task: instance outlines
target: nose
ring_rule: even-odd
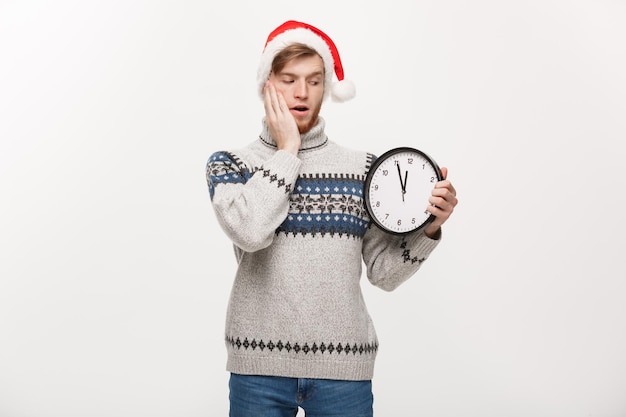
[[[308,95],[308,86],[306,80],[299,80],[295,82],[294,91],[294,96],[297,98],[301,99],[305,99]]]

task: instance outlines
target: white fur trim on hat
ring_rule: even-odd
[[[271,40],[268,40],[261,57],[257,73],[257,84],[259,96],[263,97],[263,90],[266,82],[270,77],[272,63],[275,57],[281,50],[290,45],[296,43],[300,43],[308,46],[317,52],[323,60],[325,71],[325,81],[324,98],[331,96],[334,101],[343,102],[353,98],[356,94],[356,90],[354,85],[351,81],[345,80],[340,80],[333,83],[333,74],[335,74],[335,62],[333,58],[333,54],[329,45],[321,36],[306,27],[310,26],[299,22],[289,21],[282,25],[293,24],[289,27],[293,27],[275,35]],[[341,75],[343,78],[343,68],[341,68]],[[300,24],[305,26],[305,27],[296,27]],[[336,49],[335,52],[338,56]]]

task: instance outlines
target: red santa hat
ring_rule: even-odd
[[[261,96],[265,83],[269,77],[273,60],[277,53],[287,46],[294,43],[300,43],[308,46],[315,50],[322,58],[325,68],[325,97],[330,93],[333,101],[342,102],[352,99],[356,93],[354,84],[350,81],[344,79],[344,73],[338,50],[333,41],[323,32],[317,28],[306,23],[291,20],[284,23],[272,31],[268,37],[262,54],[257,74],[258,91]],[[338,82],[333,82],[333,72],[336,76]]]

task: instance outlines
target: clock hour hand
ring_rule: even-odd
[[[406,192],[406,188],[408,173],[408,171],[405,171],[405,175],[403,184],[402,189],[403,187],[403,194],[407,193]]]

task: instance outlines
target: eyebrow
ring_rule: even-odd
[[[316,71],[316,72],[309,74],[304,78],[322,77],[323,77],[323,72],[321,71]],[[279,75],[282,76],[287,76],[295,78],[299,77],[298,76],[298,75],[293,73],[287,72],[280,72]]]

